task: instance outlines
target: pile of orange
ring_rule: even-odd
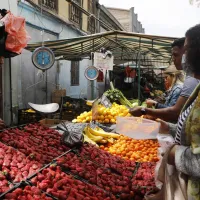
[[[156,162],[159,160],[157,155],[158,153],[158,149],[159,145],[157,140],[135,140],[126,136],[122,135],[121,135],[119,139],[113,144],[110,144],[106,146],[101,145],[100,148],[105,150],[114,155],[122,157],[122,158],[138,162]]]

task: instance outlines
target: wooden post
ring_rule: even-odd
[[[0,56],[0,117],[2,120],[3,116],[3,85],[2,74],[4,61],[4,57]]]

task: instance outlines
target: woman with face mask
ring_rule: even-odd
[[[167,91],[168,94],[166,100],[164,104],[158,103],[158,102],[151,99],[147,99],[146,102],[147,106],[149,107],[153,107],[153,106],[157,109],[170,107],[176,104],[176,102],[180,95],[182,90],[184,79],[184,74],[183,72],[179,70],[178,72],[174,66],[170,66],[165,72],[164,70],[165,82],[165,87]]]

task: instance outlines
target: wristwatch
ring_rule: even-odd
[[[146,115],[146,110],[143,106],[143,108],[141,108],[141,111],[142,115]]]
[[[159,103],[155,102],[157,103],[153,103],[153,105],[156,109],[157,108],[157,104]]]

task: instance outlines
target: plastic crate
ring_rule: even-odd
[[[154,121],[142,118],[136,117],[117,117],[116,128],[116,132],[122,134],[123,134],[134,139],[157,139],[157,135],[159,131],[160,124]]]
[[[19,109],[18,112],[18,125],[30,123],[37,122],[42,119],[42,117],[40,113],[34,112],[27,112],[28,109]]]

